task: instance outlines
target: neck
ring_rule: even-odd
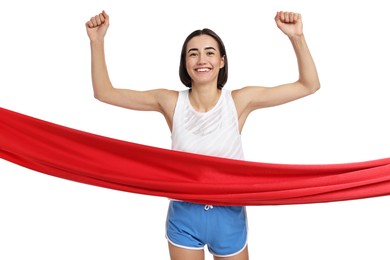
[[[199,112],[206,112],[210,110],[215,106],[218,101],[221,94],[221,90],[216,87],[192,87],[189,96],[190,102],[194,109]]]

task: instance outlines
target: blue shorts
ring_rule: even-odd
[[[166,224],[166,236],[169,242],[174,245],[182,248],[191,249],[203,249],[206,244],[209,250],[214,256],[224,257],[236,255],[246,248],[247,240],[247,223],[246,208],[241,206],[214,206],[197,204],[179,201],[171,201],[169,207]]]

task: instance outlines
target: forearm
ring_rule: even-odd
[[[290,37],[289,38],[293,46],[297,59],[299,73],[299,77],[298,81],[313,92],[314,92],[320,88],[320,83],[317,71],[315,64],[308,47],[303,34]]]
[[[104,44],[104,40],[99,41],[91,41],[90,45],[91,47],[91,68],[92,82],[94,93],[95,98],[100,100],[104,97],[107,92],[113,89],[111,82],[109,78],[107,67],[105,59]]]

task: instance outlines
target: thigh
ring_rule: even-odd
[[[248,247],[247,245],[244,250],[240,252],[240,253],[233,256],[225,257],[220,257],[214,256],[214,260],[249,260],[249,256]]]
[[[204,254],[204,250],[202,249],[187,249],[175,246],[172,244],[168,242],[169,247],[169,251],[171,260],[204,260],[205,255]]]

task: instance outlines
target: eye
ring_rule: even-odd
[[[213,56],[215,53],[211,51],[210,51],[208,52],[207,53],[208,56]]]
[[[192,57],[196,57],[197,55],[197,53],[193,52],[188,54],[190,55],[188,56]]]

